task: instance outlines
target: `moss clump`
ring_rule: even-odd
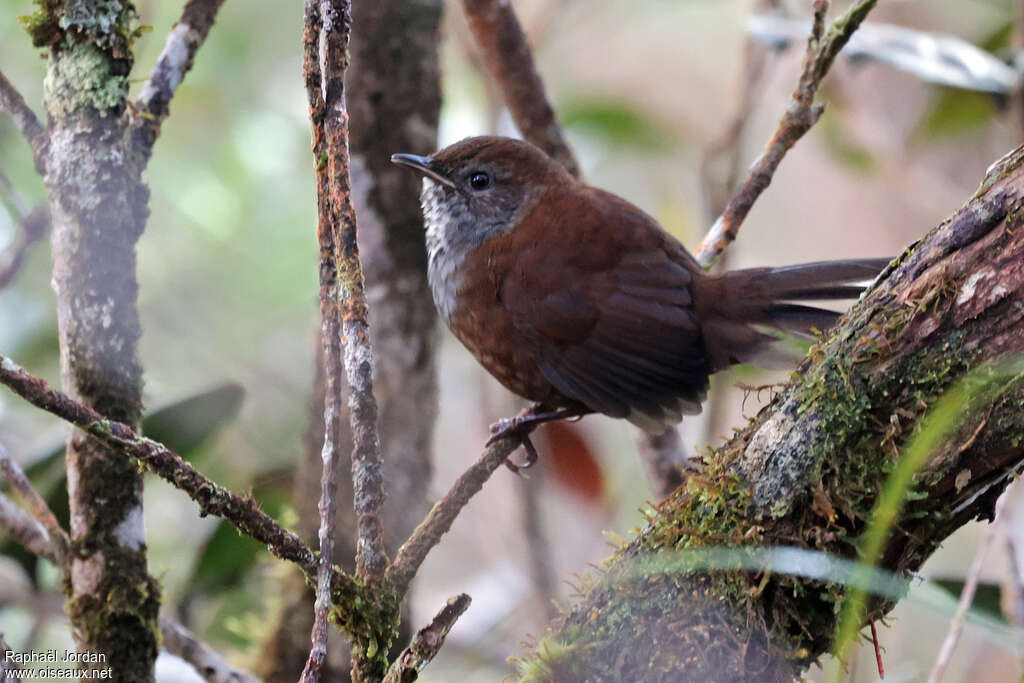
[[[122,106],[128,91],[128,83],[125,75],[112,73],[110,58],[96,46],[89,44],[79,44],[54,56],[44,82],[44,97],[47,103],[47,108],[53,117],[63,118],[83,107],[95,109],[102,117]]]
[[[86,568],[100,573],[100,581],[94,590],[68,599],[65,610],[76,630],[76,638],[84,648],[107,654],[107,660],[102,666],[110,666],[113,674],[112,679],[119,681],[143,681],[152,679],[151,666],[157,655],[160,635],[158,620],[160,597],[159,583],[146,572],[144,557],[137,553],[111,544],[94,554],[86,562],[102,557],[103,568]],[[77,546],[72,548],[73,555],[81,555],[85,550]]]
[[[19,22],[23,24],[32,41],[33,46],[42,48],[51,46],[59,42],[63,35],[60,25],[60,3],[55,0],[32,0],[36,8],[30,15],[23,15],[18,17]]]
[[[353,648],[361,648],[363,656],[372,661],[381,672],[386,671],[388,664],[388,655],[399,633],[400,619],[400,602],[396,597],[393,590],[387,586],[370,586],[355,577],[350,587],[352,592],[342,592],[336,589],[332,593],[332,604],[352,604],[352,609],[346,611],[336,607],[332,609],[329,620],[352,638]],[[340,568],[335,567],[336,571],[341,572]]]

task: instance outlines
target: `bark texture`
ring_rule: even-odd
[[[141,416],[142,373],[135,350],[141,331],[136,307],[135,246],[148,216],[148,191],[141,179],[142,163],[125,142],[128,124],[125,102],[132,63],[131,45],[136,17],[133,4],[45,0],[27,24],[36,45],[50,47],[44,94],[50,142],[44,166],[53,225],[53,285],[56,293],[63,382],[66,392],[110,418],[137,427]],[[136,465],[75,429],[69,437],[67,460],[72,540],[68,612],[80,651],[104,653],[117,681],[152,681],[158,638],[159,585],[147,574],[142,507],[142,477]]]
[[[585,587],[584,595],[520,663],[523,680],[790,680],[829,649],[845,592],[842,584],[739,569],[689,571],[673,567],[674,551],[694,548],[795,546],[853,559],[879,490],[911,435],[938,399],[966,374],[984,373],[990,362],[1024,352],[1024,216],[1024,147],[992,166],[978,193],[957,212],[897,258],[850,313],[810,352],[787,389],[712,457],[703,474],[693,476],[652,514],[649,525]],[[917,570],[946,537],[969,520],[991,518],[994,501],[1024,461],[1024,380],[1019,374],[974,395],[961,412],[963,422],[915,476],[912,490],[881,555],[880,566],[901,575]],[[891,602],[874,601],[868,616],[875,619],[893,607]]]

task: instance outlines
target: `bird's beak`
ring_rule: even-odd
[[[391,161],[396,164],[407,167],[443,185],[454,189],[455,185],[452,181],[439,173],[431,167],[433,159],[429,157],[403,153],[398,153],[391,156]]]

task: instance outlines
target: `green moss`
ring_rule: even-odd
[[[29,15],[19,17],[32,39],[33,45],[37,47],[52,47],[62,43],[62,39],[67,38],[66,48],[81,43],[93,44],[107,51],[114,57],[129,60],[132,41],[139,36],[138,16],[133,4],[125,0],[34,0],[37,9]]]
[[[156,657],[160,639],[158,616],[160,597],[159,583],[146,572],[145,558],[138,553],[112,544],[103,547],[100,553],[91,556],[103,559],[104,567],[84,570],[95,571],[101,580],[94,590],[67,600],[66,611],[76,631],[76,640],[92,650],[106,653],[108,658],[104,665],[113,668],[113,680],[124,681],[151,680],[151,666]],[[77,543],[71,550],[75,555],[92,554]]]
[[[372,661],[380,671],[382,676],[389,663],[387,657],[398,635],[400,623],[400,602],[388,586],[370,586],[355,577],[350,587],[352,592],[346,593],[335,590],[332,594],[332,603],[353,605],[350,610],[343,610],[337,607],[332,608],[329,620],[349,635],[353,643],[353,648],[359,648],[363,656]],[[340,572],[340,568],[334,567]]]
[[[32,40],[33,47],[49,47],[57,43],[63,35],[59,23],[60,19],[58,14],[60,7],[59,3],[46,0],[34,0],[33,4],[37,7],[31,14],[17,17],[22,24]]]
[[[121,106],[128,92],[128,83],[125,75],[116,75],[111,72],[111,61],[105,53],[92,44],[79,44],[53,57],[44,84],[44,95],[50,115],[62,119],[82,107],[91,107],[103,116]]]

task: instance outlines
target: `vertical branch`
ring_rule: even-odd
[[[317,180],[318,222],[317,232],[320,255],[319,277],[320,283],[319,301],[322,320],[320,338],[323,345],[324,379],[325,384],[323,410],[324,438],[321,452],[322,468],[319,510],[320,522],[318,535],[320,552],[311,640],[312,646],[300,680],[305,683],[319,681],[326,662],[328,629],[327,617],[331,606],[329,574],[333,556],[337,452],[337,444],[334,437],[342,408],[342,369],[340,299],[337,267],[338,251],[338,206],[331,194],[327,103],[327,86],[322,73],[325,47],[335,19],[340,18],[342,30],[334,39],[342,41],[341,50],[344,57],[348,38],[348,5],[342,5],[338,18],[333,7],[324,8],[314,0],[306,2],[303,38],[304,60],[303,64],[313,130],[313,148]],[[343,70],[337,78],[344,78]],[[328,16],[322,16],[326,8]]]
[[[546,95],[543,83],[537,70],[525,36],[508,0],[463,0],[463,9],[490,76],[497,82],[514,121],[525,139],[543,150],[575,176],[581,175],[578,164],[566,140]]]
[[[313,146],[318,190],[322,331],[326,369],[325,431],[320,518],[320,561],[311,650],[302,681],[317,681],[326,659],[327,615],[330,608],[330,574],[333,551],[335,476],[337,445],[332,438],[341,413],[341,359],[350,391],[349,404],[352,439],[353,504],[357,517],[356,572],[360,577],[376,583],[387,566],[379,511],[384,499],[380,447],[377,432],[377,406],[372,392],[373,362],[362,271],[358,250],[355,214],[351,199],[348,144],[348,114],[345,100],[344,79],[349,60],[350,4],[342,0],[307,0],[303,38],[305,79],[313,128]],[[379,643],[356,643],[352,678],[359,680],[373,678],[386,661]],[[390,624],[377,624],[389,630]]]

